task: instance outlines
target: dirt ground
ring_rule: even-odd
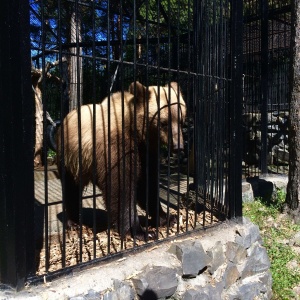
[[[62,268],[76,265],[85,262],[100,258],[145,244],[143,241],[133,240],[129,235],[125,240],[121,240],[119,234],[112,229],[108,230],[107,225],[107,213],[104,207],[100,189],[94,190],[92,185],[88,186],[82,195],[87,198],[83,201],[82,220],[83,220],[81,230],[67,230],[63,225],[62,199],[61,186],[56,166],[54,165],[48,167],[47,174],[43,168],[35,170],[35,217],[37,245],[36,246],[36,275],[42,275],[56,271]],[[220,221],[223,217],[216,213],[209,205],[206,208],[201,202],[197,209],[198,213],[195,213],[195,192],[191,191],[187,194],[187,176],[183,174],[176,174],[176,173],[161,181],[160,198],[171,204],[170,208],[170,214],[176,216],[177,221],[172,228],[163,227],[157,228],[156,235],[159,240],[163,239],[167,237],[177,236],[182,233],[206,226],[210,226]],[[138,208],[138,214],[141,220],[145,225],[145,212]],[[97,195],[94,204],[91,196],[95,192]],[[198,198],[198,202],[205,201],[201,198]],[[162,202],[162,206],[166,211],[166,206]],[[150,231],[156,230],[149,227]],[[154,243],[151,240],[146,243]],[[45,173],[47,176],[45,181]]]
[[[145,244],[144,241],[134,240],[128,235],[125,240],[121,240],[119,235],[116,231],[112,230],[108,234],[107,230],[94,233],[92,229],[87,226],[83,225],[81,230],[66,230],[65,233],[48,236],[47,247],[44,240],[42,249],[37,250],[36,261],[37,270],[36,275],[43,275],[49,272],[56,271],[64,267],[73,266],[83,262],[87,262],[95,258],[99,258],[138,246]],[[179,226],[176,222],[167,232],[167,227],[159,227],[157,235],[158,239],[162,239],[167,237],[178,236],[178,233],[182,233],[193,230],[198,227],[202,227],[204,222],[209,226],[218,222],[218,218],[207,212],[195,215],[195,211],[182,209],[179,212]],[[171,214],[175,214],[175,211],[171,211]],[[151,240],[147,243],[154,243]],[[154,230],[150,228],[148,230]],[[195,217],[197,218],[195,222]]]

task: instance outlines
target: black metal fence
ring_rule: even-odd
[[[291,5],[290,0],[282,1],[272,0],[254,1],[244,1],[244,45],[243,49],[244,59],[244,65],[243,69],[244,77],[243,90],[244,88],[243,105],[243,121],[244,137],[243,164],[244,168],[243,173],[245,177],[258,175],[262,173],[280,173],[287,174],[288,170],[288,144],[287,126],[289,106],[289,99],[288,95],[289,89],[288,83],[289,73],[290,51],[291,13]]]
[[[138,248],[218,224],[227,218],[241,216],[241,176],[242,58],[242,2],[237,0],[173,1],[31,1],[27,4],[17,0],[1,3],[2,24],[7,32],[1,39],[1,59],[8,67],[1,71],[1,99],[7,98],[7,104],[1,115],[1,194],[1,239],[8,242],[0,244],[0,281],[21,288],[26,281],[35,282],[46,276],[48,279],[84,266],[120,255]],[[20,10],[24,19],[16,21],[12,16]],[[9,49],[17,49],[9,54]]]

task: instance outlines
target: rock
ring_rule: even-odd
[[[113,282],[114,290],[116,293],[119,299],[126,299],[130,300],[135,298],[135,293],[131,286],[130,285],[123,282],[119,280],[115,279]]]
[[[193,286],[201,286],[203,287],[207,285],[210,281],[210,275],[209,277],[208,273],[203,273],[195,277],[188,277],[189,281],[187,282]],[[185,280],[188,279],[186,278],[182,278]]]
[[[215,287],[211,286],[207,286],[205,287],[198,287],[200,288],[195,287],[195,289],[191,289],[185,292],[183,295],[182,299],[185,300],[217,300],[221,299],[221,290]]]
[[[226,299],[231,300],[241,299],[242,300],[265,299],[271,299],[272,295],[271,286],[267,286],[260,280],[260,276],[258,275],[254,275],[256,276],[249,277],[243,280],[239,283],[237,283],[231,286],[227,291]]]
[[[225,257],[222,244],[221,241],[218,241],[211,249],[207,251],[207,255],[211,258],[211,261],[208,266],[208,270],[210,274],[213,274],[225,261]]]
[[[217,282],[223,282],[223,288],[225,285],[224,278],[224,274],[227,267],[227,263],[225,263],[219,267],[212,275],[213,280]]]
[[[226,253],[225,253],[227,260],[233,263],[240,263],[246,258],[247,252],[245,248],[241,245],[237,243],[229,241],[226,245]]]
[[[259,197],[264,198],[265,201],[271,201],[274,196],[276,196],[278,189],[285,191],[287,186],[288,180],[288,176],[286,175],[274,174],[267,174],[263,175],[258,176],[260,177],[255,177],[247,179],[248,181],[251,185],[253,190],[254,197]]]
[[[194,289],[195,286],[198,289],[202,288],[206,286],[211,283],[212,278],[207,271],[203,273],[193,278],[186,278],[178,277],[178,286],[176,292],[173,296],[172,298],[177,299],[182,299],[182,296],[187,290]],[[213,281],[216,282],[216,280]]]
[[[83,300],[87,299],[83,296],[77,296],[69,298],[69,300]]]
[[[136,291],[139,296],[142,296],[145,291],[149,290],[155,293],[158,299],[161,298],[168,297],[172,296],[175,292],[177,288],[178,282],[176,275],[176,271],[171,268],[160,266],[155,266],[153,267],[146,267],[143,272],[134,278],[131,279],[134,285]]]
[[[225,287],[226,289],[230,287],[232,285],[240,278],[240,274],[238,270],[236,265],[232,263],[229,263],[226,269],[225,268],[224,277]]]
[[[212,292],[217,296],[220,297],[216,299],[220,299],[222,298],[221,296],[225,290],[224,287],[225,289],[224,281],[220,281],[222,282],[216,282],[212,288]]]
[[[108,292],[103,295],[103,300],[119,300],[119,299],[116,292],[112,291]]]
[[[181,261],[182,265],[182,273],[184,277],[194,277],[198,275],[200,271],[207,267],[210,262],[211,262],[211,258],[206,254],[200,242],[196,241],[197,242],[190,242],[182,243],[178,245],[176,245],[176,254],[177,258]]]
[[[145,290],[141,296],[140,298],[144,300],[149,300],[156,299],[154,300],[158,299],[157,296],[157,295],[154,291],[150,290]],[[166,298],[162,298],[160,299],[164,299]]]
[[[274,192],[274,184],[267,179],[266,177],[262,176],[258,177],[254,177],[247,180],[251,183],[254,195],[254,197],[259,197],[263,198],[267,201],[270,201]]]
[[[262,283],[266,286],[267,286],[271,287],[272,285],[272,277],[271,272],[269,269],[268,271],[263,273],[264,274],[260,274],[256,275]]]
[[[296,246],[300,247],[300,232],[297,232],[291,240],[289,244],[292,246]]]
[[[187,290],[184,294],[183,293],[182,300],[200,300],[204,299],[199,293],[199,292],[193,289],[189,289],[191,290]]]
[[[115,279],[113,281],[113,291],[110,291],[108,292],[103,295],[103,300],[118,300],[123,299],[134,300],[135,298],[135,293],[131,286],[128,284],[122,281]],[[92,300],[96,300],[100,299],[100,295],[99,295],[95,298],[90,298],[86,297],[85,299],[87,300],[91,299]]]
[[[243,202],[253,202],[254,200],[254,196],[251,184],[249,182],[243,181],[242,182],[242,198]]]
[[[267,254],[266,249],[257,242],[255,242],[248,250],[248,259],[242,265],[238,265],[239,272],[241,273],[241,278],[243,279],[250,276],[267,271],[269,270],[270,266],[270,261]]]
[[[146,278],[144,277],[140,277],[138,278],[133,278],[132,281],[136,291],[138,295],[142,295],[144,291],[148,289],[149,284]]]
[[[293,260],[289,261],[286,265],[289,270],[297,270],[298,268],[298,264],[297,260]]]
[[[100,297],[100,293],[97,292],[91,289],[90,289],[86,295],[85,296],[85,300],[98,300]]]
[[[273,184],[273,193],[276,192],[277,189],[281,189],[285,191],[286,191],[286,189],[288,181],[288,177],[287,175],[273,174],[266,174],[258,176],[260,179]],[[263,189],[263,186],[262,187]]]
[[[239,299],[241,300],[266,299],[271,299],[269,298],[268,298],[268,294],[266,289],[263,285],[262,283],[254,281],[245,280],[238,284],[231,286],[229,290],[227,291],[227,295],[226,299],[231,300],[235,300]]]
[[[265,287],[267,291],[265,295],[266,295],[266,299],[271,299],[272,297],[272,278],[271,271],[269,270],[266,272],[265,272],[262,274],[255,275],[254,278],[257,277],[258,277],[260,283],[261,281],[264,287]]]
[[[250,220],[244,217],[243,218],[243,222],[244,226],[242,226],[237,225],[237,229],[236,230],[237,234],[235,240],[235,242],[247,249],[253,244],[257,241],[261,242],[261,238],[258,226],[249,221]],[[246,224],[249,226],[245,226]]]

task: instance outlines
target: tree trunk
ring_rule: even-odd
[[[69,76],[69,64],[68,60],[66,56],[63,56],[62,73],[63,89],[63,105],[61,113],[61,117],[63,118],[69,113],[70,109],[70,105],[71,99],[70,101],[69,85],[70,87],[69,81],[70,77]]]
[[[82,47],[74,47],[69,49],[71,54],[68,59],[69,71],[69,97],[70,101],[69,106],[69,111],[73,110],[82,104],[82,90],[83,92],[82,83],[82,56],[81,58],[82,52]],[[81,28],[81,19],[80,14],[73,11],[70,17],[70,36],[69,34],[70,39],[69,43],[79,43],[82,41]]]
[[[294,0],[292,6],[292,33],[291,31],[292,39],[292,54],[291,56],[292,60],[290,76],[290,108],[289,139],[289,180],[287,188],[286,203],[290,212],[296,217],[299,211],[300,191],[300,0]]]
[[[34,67],[31,68],[31,72],[32,86],[34,92],[35,110],[35,139],[34,162],[34,168],[39,167],[43,165],[42,163],[43,137],[44,122],[43,99],[42,91],[41,89],[43,80],[46,80],[46,78],[59,85],[61,84],[61,80],[59,77],[51,75],[52,74],[48,72],[50,68],[57,66],[60,62],[59,59],[58,61],[46,64],[45,70],[45,76],[44,78],[42,70],[35,69]],[[45,111],[47,120],[51,123],[53,123],[51,116]],[[66,63],[66,59],[62,58],[63,65],[67,64]]]
[[[42,166],[42,157],[43,137],[43,114],[42,95],[41,91],[39,87],[38,80],[35,80],[37,81],[33,83],[33,87],[35,91],[34,93],[35,103],[35,141],[34,162],[34,168]]]

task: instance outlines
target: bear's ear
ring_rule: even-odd
[[[137,100],[142,100],[146,98],[147,88],[140,83],[141,82],[135,81],[137,82],[132,82],[129,87],[129,92],[134,95],[136,96]]]

